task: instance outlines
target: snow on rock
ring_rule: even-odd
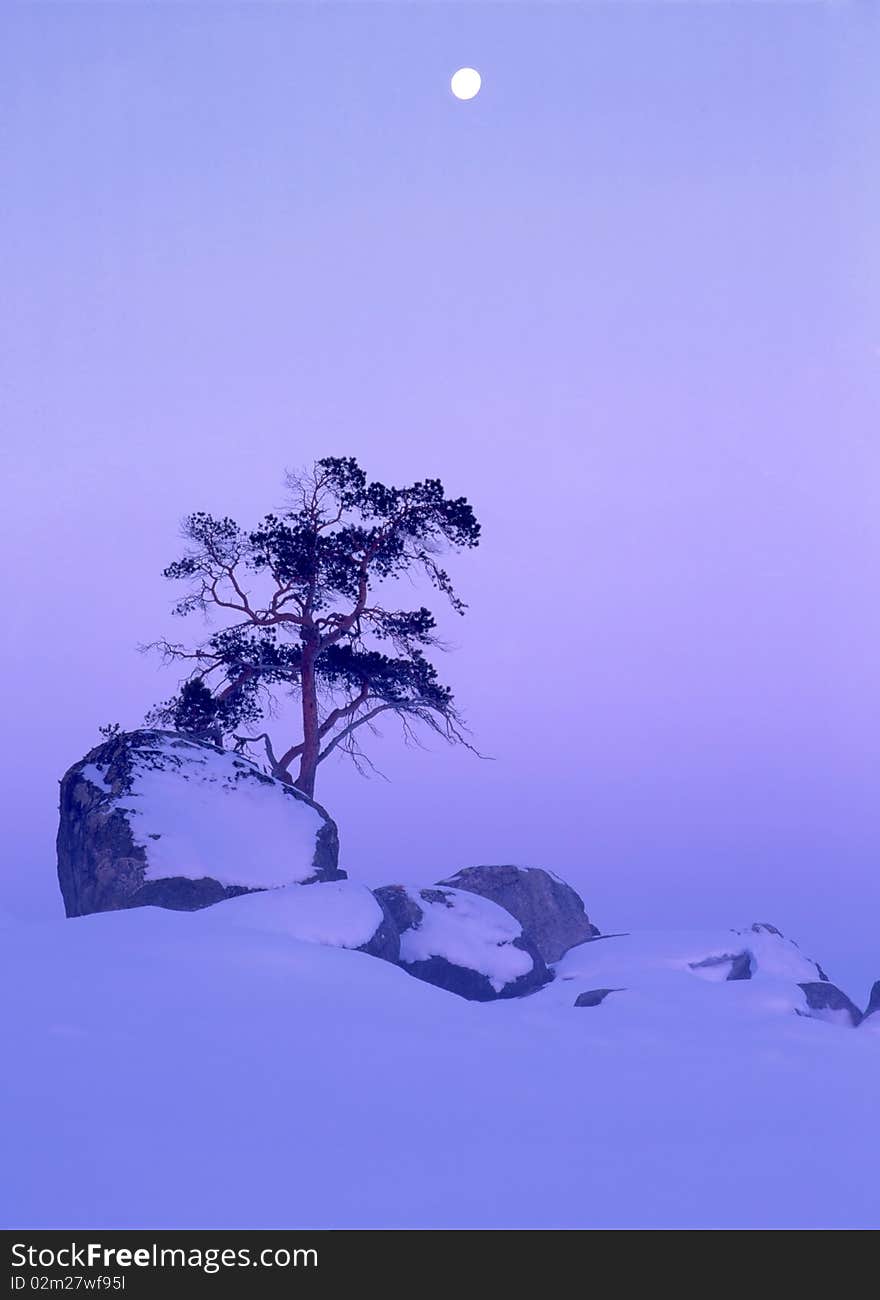
[[[545,962],[557,962],[569,949],[598,935],[600,931],[589,921],[583,902],[574,889],[552,873],[539,868],[523,868],[511,865],[468,867],[440,882],[440,886],[468,891],[494,901],[517,919]]]
[[[399,953],[399,937],[395,926],[371,891],[364,886],[347,880],[312,884],[307,890],[296,885],[242,895],[225,902],[221,908],[203,910],[199,915],[199,924],[282,935],[299,941],[362,951],[389,961],[396,961]]]
[[[400,965],[412,975],[471,1000],[480,1001],[517,997],[535,990],[552,978],[535,946],[524,936],[520,923],[500,906],[478,895],[461,890],[440,887],[411,890],[397,884],[373,891],[392,917],[400,934]]]
[[[800,1014],[844,1025],[857,1027],[863,1018],[861,1012],[839,988],[827,981],[802,982],[798,985],[805,995],[807,1009]]]
[[[708,980],[739,980],[753,978],[756,974],[806,982],[828,979],[819,964],[804,956],[795,942],[788,939],[775,927],[766,923],[754,923],[747,930],[731,930],[730,936],[719,942],[719,951],[713,951],[701,958],[688,962],[688,967],[697,975]]]
[[[691,1007],[694,1015],[727,1014],[732,1006],[747,1015],[757,1012],[820,1018],[851,1026],[859,1023],[861,1013],[839,989],[828,981],[820,967],[775,928],[759,922],[746,930],[608,936],[574,949],[556,966],[556,984],[543,995],[568,1005],[595,1005],[590,1001],[577,1003],[577,996],[606,989],[628,991],[627,1002],[650,1008],[658,1023]]]
[[[59,880],[68,916],[151,904],[179,910],[193,910],[248,891],[343,877],[337,867],[338,839],[335,825],[324,810],[292,787],[269,777],[240,756],[172,732],[143,730],[116,736],[94,750],[67,772],[61,784],[61,814],[57,843]]]

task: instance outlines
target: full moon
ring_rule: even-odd
[[[470,100],[477,95],[481,87],[481,76],[475,68],[465,67],[455,72],[451,79],[450,85],[453,95],[460,100]]]

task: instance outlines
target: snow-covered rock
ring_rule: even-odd
[[[240,756],[175,733],[147,729],[121,734],[97,747],[68,771],[61,782],[60,822],[57,840],[59,881],[68,917],[151,904],[178,910],[193,910],[253,890],[345,877],[337,868],[338,838],[335,824],[325,811],[295,789],[266,775]]]
[[[696,1026],[703,1013],[725,1015],[733,1008],[826,1020],[848,1028],[858,1025],[862,1015],[846,994],[828,980],[819,964],[803,955],[797,944],[766,923],[757,923],[747,929],[716,932],[649,935],[611,935],[575,948],[556,967],[557,982],[543,997],[558,999],[562,1005],[591,1006],[603,1004],[608,991],[616,995],[609,1001],[617,1003],[626,991],[625,1001],[641,1008],[641,1013],[662,1025],[670,1014],[686,1014]]]
[[[553,978],[538,950],[524,933],[519,922],[505,910],[489,900],[462,890],[441,887],[414,889],[399,885],[383,887],[373,892],[392,917],[400,935],[399,964],[411,975],[476,1002],[518,997],[534,991]]]
[[[801,982],[799,986],[805,995],[807,1010],[801,1013],[812,1017],[857,1028],[862,1019],[862,1014],[845,993],[828,981]]]
[[[764,922],[757,922],[743,930],[732,930],[718,944],[716,949],[688,963],[693,973],[707,980],[720,981],[750,979],[757,974],[783,977],[798,982],[827,981],[827,976],[818,963],[804,956],[796,943],[788,939],[774,926]]]
[[[398,957],[400,943],[397,928],[371,891],[366,886],[347,880],[314,883],[307,889],[297,885],[250,893],[233,898],[223,904],[220,916],[217,909],[203,910],[199,916],[199,924],[283,936],[299,941],[355,950],[395,963]]]
[[[441,882],[439,886],[468,891],[493,901],[517,919],[545,962],[557,962],[569,949],[598,935],[598,929],[590,923],[583,902],[575,890],[550,872],[539,868],[523,868],[511,865],[467,867]]]

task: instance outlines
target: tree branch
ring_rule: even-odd
[[[366,702],[369,696],[369,685],[364,684],[356,697],[347,704],[333,709],[319,728],[319,735],[323,737],[344,717],[349,715]]]
[[[386,703],[376,707],[352,722],[335,735],[319,755],[317,762],[322,762],[342,741],[361,726],[367,723],[384,711],[395,709],[394,705]]]

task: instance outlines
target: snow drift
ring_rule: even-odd
[[[326,887],[311,887],[232,900],[193,914],[145,908],[4,930],[0,981],[15,992],[2,1016],[8,1067],[1,1083],[5,1166],[0,1203],[2,1226],[36,1228],[874,1228],[878,1223],[876,1097],[880,1083],[880,1034],[826,1023],[805,1017],[797,954],[777,940],[748,981],[707,981],[691,965],[729,945],[732,932],[608,937],[576,947],[559,963],[555,980],[525,999],[467,1002],[360,952],[301,941],[303,920],[284,921],[285,898]],[[595,988],[617,988],[596,1006],[574,1007],[576,995]],[[329,936],[351,942],[367,931],[365,926]],[[271,902],[278,902],[278,925],[268,923]]]
[[[11,1064],[1,1086],[7,1178],[0,1193],[2,1226],[25,1228],[876,1228],[875,1168],[880,1150],[873,1113],[880,1077],[880,983],[863,1014],[812,958],[768,923],[696,934],[598,935],[576,893],[549,871],[511,866],[468,868],[436,886],[364,888],[338,871],[336,827],[323,809],[236,755],[169,732],[142,731],[114,737],[72,768],[62,781],[58,873],[70,921],[34,926],[3,919],[0,979],[10,998],[0,1028]]]

